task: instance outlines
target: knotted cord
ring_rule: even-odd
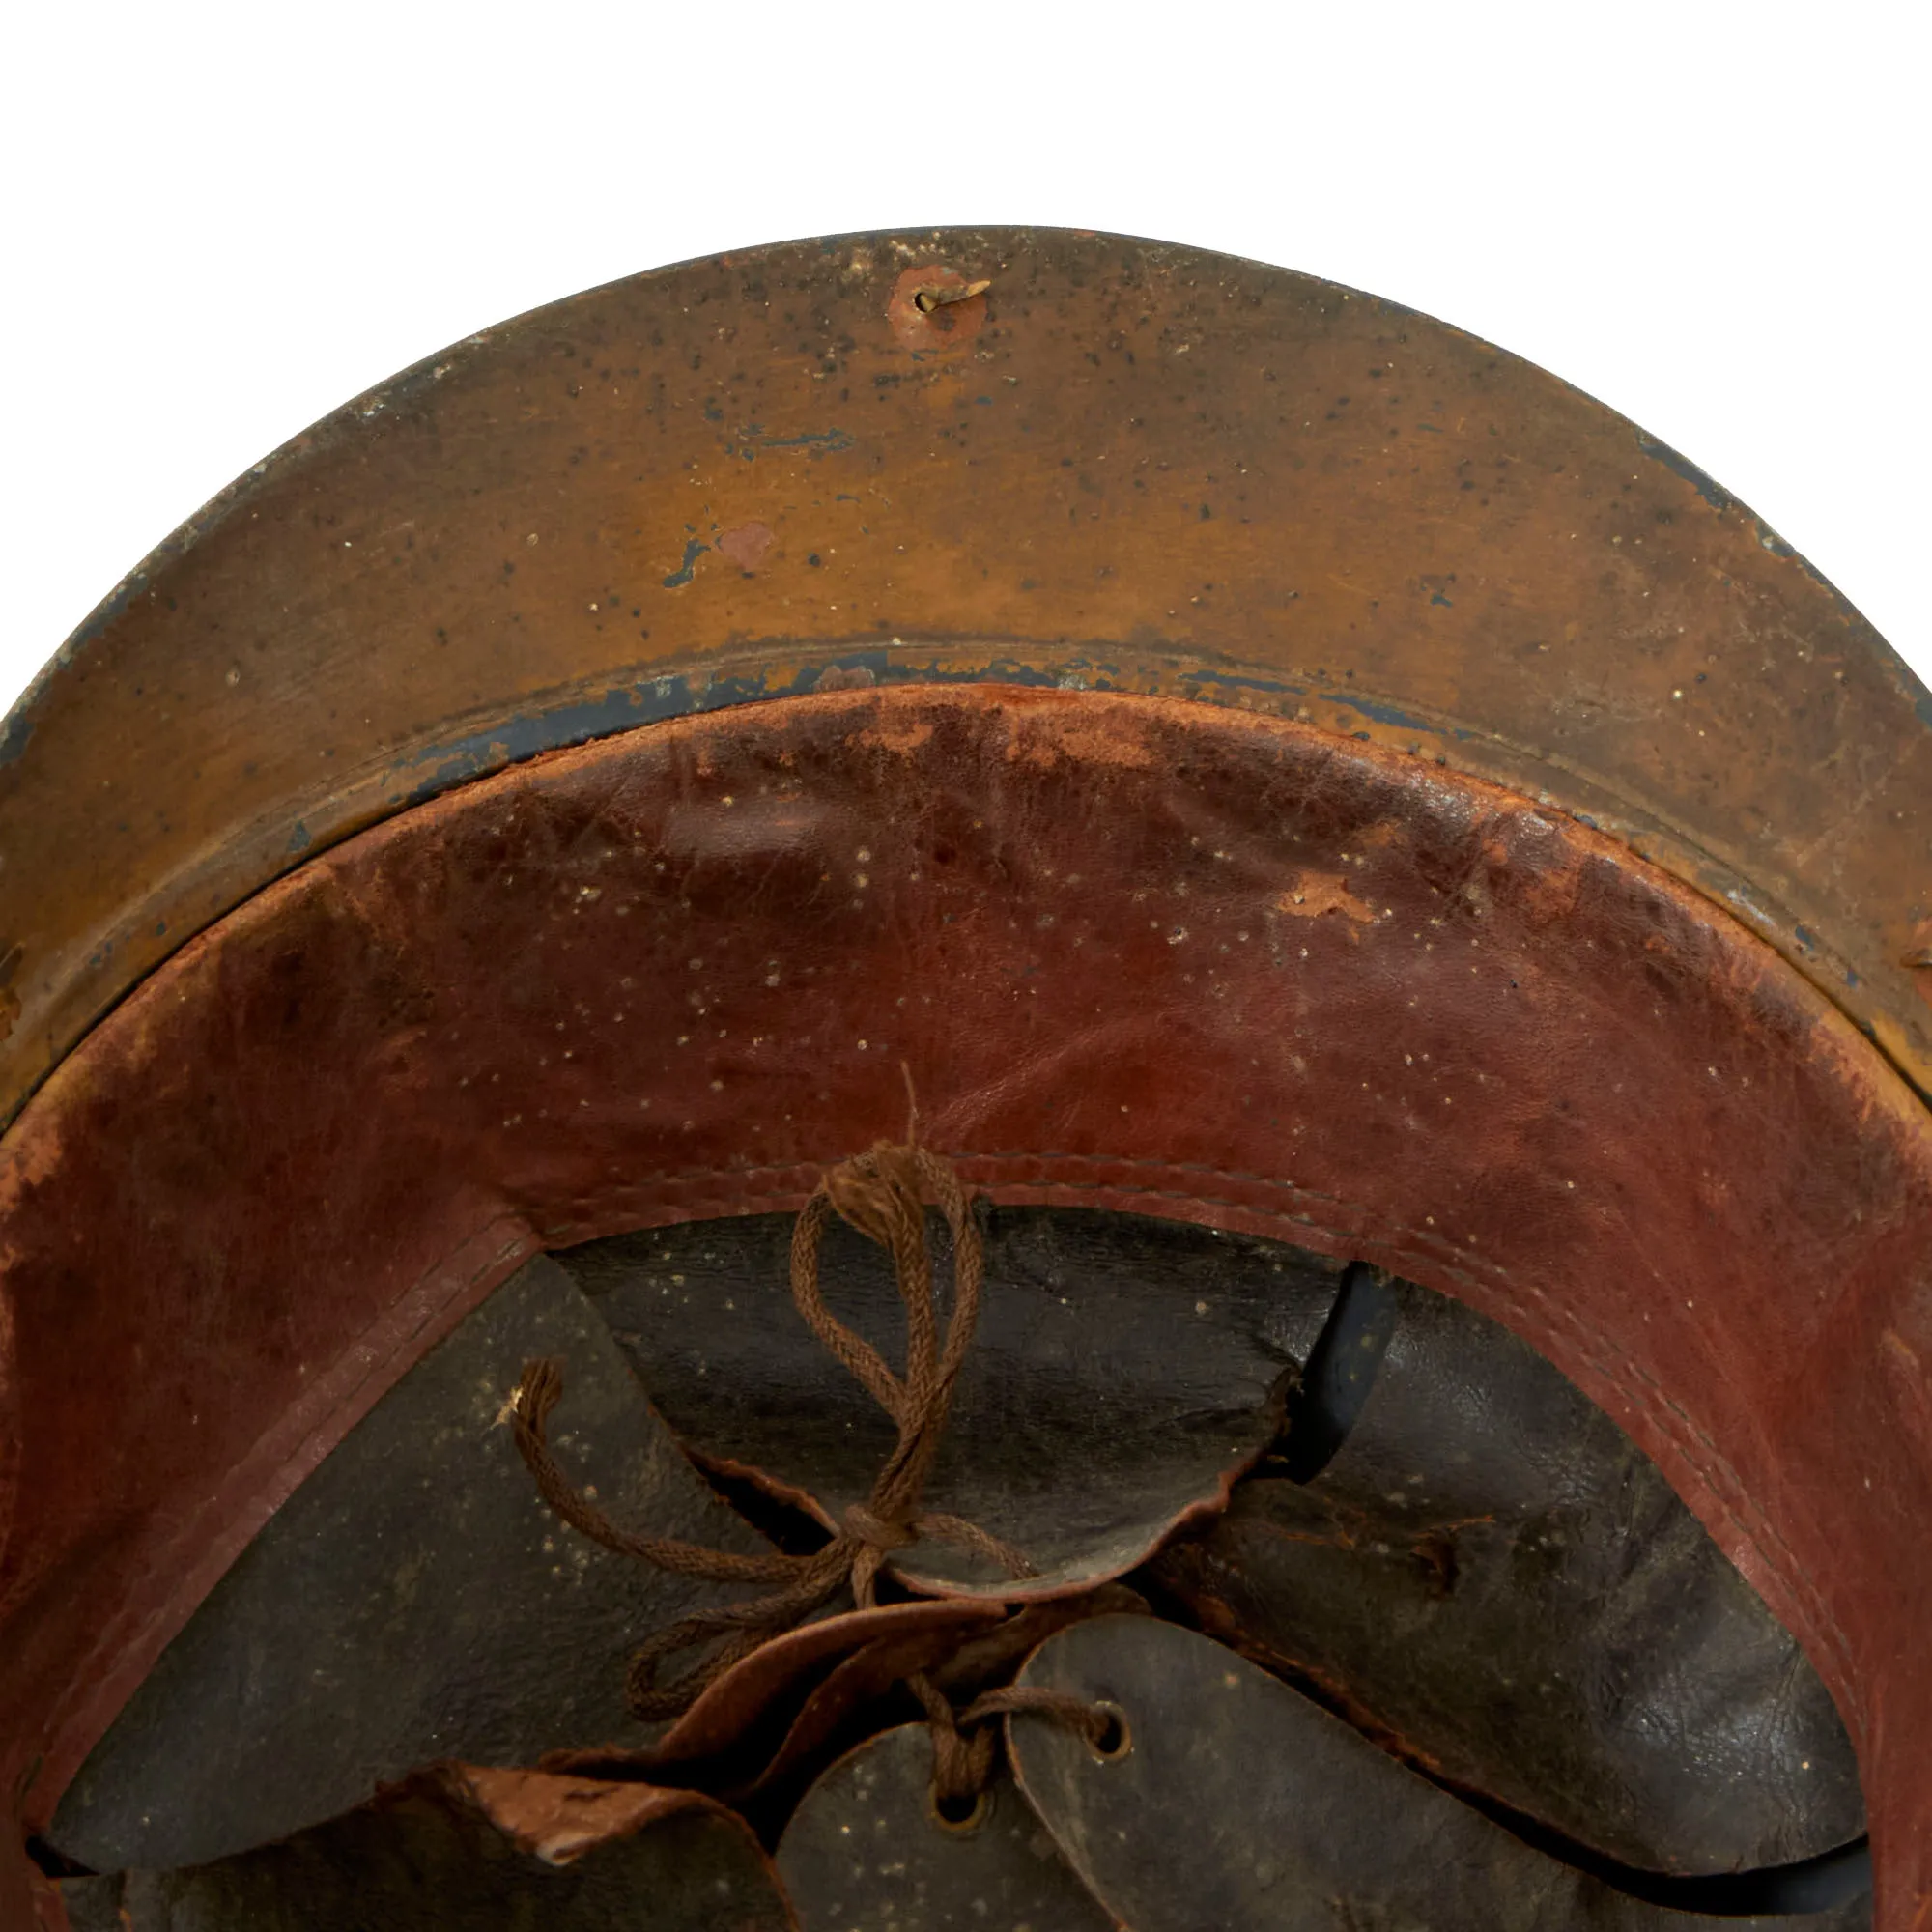
[[[626,1690],[631,1710],[642,1719],[682,1715],[710,1682],[771,1638],[796,1626],[848,1586],[859,1607],[873,1606],[877,1573],[891,1552],[928,1537],[984,1555],[1017,1578],[1035,1574],[1023,1556],[978,1526],[947,1513],[922,1510],[920,1501],[949,1416],[954,1386],[977,1322],[983,1276],[983,1247],[967,1194],[952,1165],[918,1145],[879,1145],[827,1172],[794,1224],[789,1281],[794,1303],[814,1335],[870,1394],[897,1427],[897,1438],[865,1503],[850,1505],[830,1543],[810,1555],[740,1555],[675,1539],[637,1535],[618,1526],[567,1479],[548,1446],[548,1422],[562,1393],[561,1366],[553,1359],[528,1362],[509,1406],[515,1441],[547,1504],[571,1526],[608,1548],[670,1572],[711,1581],[776,1584],[766,1595],[692,1613],[648,1636],[632,1657]],[[819,1253],[827,1215],[834,1211],[890,1254],[906,1321],[905,1374],[896,1376],[875,1349],[831,1314],[819,1290]],[[943,1345],[939,1336],[924,1212],[928,1200],[943,1213],[952,1235],[953,1292]],[[907,1680],[933,1717],[936,1759],[947,1758],[954,1787],[979,1759],[948,1752],[941,1731],[958,1740],[963,1721],[927,1679]],[[705,1660],[666,1687],[656,1681],[662,1662],[683,1651],[721,1637]],[[992,1740],[982,1732],[988,1763]]]

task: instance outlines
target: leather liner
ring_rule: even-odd
[[[255,1527],[396,1378],[532,1249],[685,1217],[796,1207],[817,1165],[900,1125],[902,1060],[918,1079],[926,1137],[999,1199],[1165,1213],[1364,1258],[1468,1301],[1547,1354],[1650,1454],[1818,1664],[1859,1747],[1872,1823],[1880,1932],[1915,1925],[1932,1889],[1932,1677],[1922,1669],[1932,1509],[1932,1124],[1870,1047],[1767,947],[1623,848],[1529,802],[1427,763],[1293,724],[1147,699],[973,687],[829,694],[662,725],[524,765],[385,823],[291,875],[180,952],[65,1062],[0,1148],[0,1385],[12,1524],[0,1571],[0,1730],[32,1826],[157,1653]]]

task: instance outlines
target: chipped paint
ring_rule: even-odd
[[[899,341],[920,356],[955,354],[965,349],[980,332],[987,318],[987,294],[993,284],[987,277],[969,278],[950,265],[929,262],[906,268],[896,278],[886,306],[886,316]]]
[[[709,551],[710,546],[699,539],[694,537],[687,539],[680,564],[661,581],[665,589],[680,588],[693,581],[698,557]]]
[[[855,440],[849,432],[838,428],[784,435],[766,433],[761,425],[753,422],[741,432],[737,440],[724,445],[725,453],[753,462],[760,452],[800,449],[814,455],[836,454],[852,447]]]
[[[1734,499],[1711,475],[1669,445],[1637,430],[1635,436],[1638,447],[1646,457],[1661,464],[1684,480],[1690,483],[1713,509],[1723,512],[1732,508]]]

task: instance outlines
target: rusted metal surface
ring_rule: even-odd
[[[1464,1299],[1535,1346],[1630,1431],[1799,1638],[1834,1692],[1861,1757],[1878,1867],[1880,1932],[1905,1932],[1932,1897],[1932,1678],[1922,1669],[1932,1506],[1932,1118],[1828,1001],[1734,921],[1599,832],[1447,770],[1299,724],[1154,698],[979,688],[839,692],[668,724],[517,767],[380,825],[262,894],[151,978],[64,1064],[0,1147],[7,1327],[5,1451],[14,1512],[0,1582],[0,1733],[6,1780],[40,1825],[87,1747],[238,1547],[410,1362],[532,1249],[680,1219],[796,1208],[821,1162],[902,1119],[901,1059],[919,1086],[923,1135],[999,1201],[1155,1212],[1357,1257]]]
[[[1683,459],[1549,376],[1432,320],[1299,275],[1180,248],[1069,233],[991,229],[786,244],[619,282],[469,339],[355,402],[249,472],[120,586],[0,730],[0,1115],[10,1112],[112,1002],[210,920],[353,829],[506,761],[659,718],[845,682],[987,680],[1164,693],[1301,718],[1548,799],[1648,854],[1765,937],[1932,1092],[1932,971],[1922,964],[1932,899],[1932,699],[1875,634],[1776,537]]]

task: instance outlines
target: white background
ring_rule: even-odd
[[[797,235],[954,222],[1067,224],[1179,240],[1314,271],[1437,314],[1531,358],[1611,404],[1711,471],[1838,584],[1932,682],[1928,575],[1928,41],[1925,4],[1439,4],[947,5],[582,5],[142,4],[16,0],[0,41],[7,588],[0,627],[0,706],[147,550],[236,473],[329,409],[458,336],[585,286],[689,256]]]

